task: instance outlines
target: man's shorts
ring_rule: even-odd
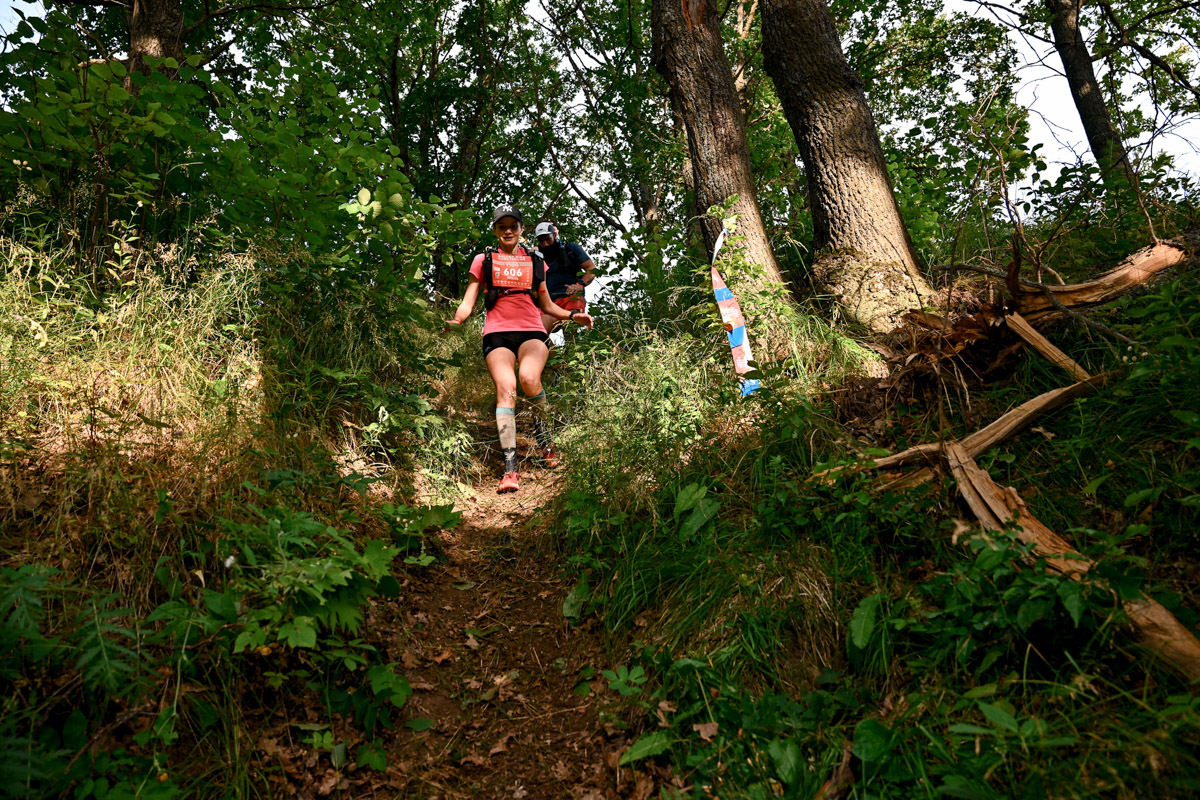
[[[515,331],[511,332],[495,332],[482,336],[482,348],[485,359],[491,351],[502,348],[510,350],[514,356],[518,355],[521,345],[528,341],[535,340],[543,342],[549,348],[549,336],[543,331]]]
[[[577,310],[584,313],[586,309],[586,302],[584,297],[580,295],[568,295],[568,296],[557,298],[552,298],[552,302],[567,311]]]

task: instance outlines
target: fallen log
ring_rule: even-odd
[[[1016,310],[1030,322],[1046,319],[1064,314],[1063,309],[1076,311],[1094,307],[1148,286],[1171,273],[1171,268],[1192,260],[1200,250],[1200,236],[1193,234],[1155,244],[1133,253],[1113,269],[1090,281],[1082,283],[1057,286],[1044,285],[1033,287],[1021,281],[1013,298]]]
[[[945,444],[944,455],[962,496],[986,531],[1003,531],[1008,524],[1012,524],[1019,540],[1033,546],[1033,553],[1046,558],[1049,567],[1075,580],[1081,580],[1093,565],[1060,537],[1030,514],[1022,500],[1012,487],[1001,488],[974,462],[962,443],[951,441]],[[1147,597],[1123,602],[1124,608],[1140,644],[1189,679],[1200,679],[1200,640],[1159,603]]]
[[[1005,321],[1009,329],[1037,351],[1053,363],[1067,371],[1075,381],[1086,381],[1092,376],[1076,362],[1054,345],[1044,336],[1036,330],[1016,311],[1008,313],[1005,317]]]

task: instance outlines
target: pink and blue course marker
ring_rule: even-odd
[[[752,369],[748,363],[753,359],[746,330],[745,321],[738,303],[715,266],[716,259],[727,233],[723,229],[715,245],[711,273],[714,294],[731,349],[736,373],[738,373],[742,396],[750,395],[760,388],[760,382],[756,379],[748,379],[743,376]]]

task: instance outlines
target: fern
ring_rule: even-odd
[[[52,642],[43,635],[41,627],[44,616],[43,596],[48,590],[50,578],[58,574],[58,570],[37,565],[25,565],[16,569],[0,567],[0,655],[0,679],[11,680],[17,677],[23,664],[36,660],[47,652]]]
[[[108,608],[119,596],[111,595],[99,601],[93,600],[78,619],[74,642],[78,649],[76,664],[82,675],[84,686],[91,691],[102,689],[120,696],[129,696],[138,689],[137,677],[141,674],[143,657],[126,643],[138,643],[137,633],[116,622],[132,614],[132,610]]]

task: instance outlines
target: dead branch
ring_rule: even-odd
[[[1014,311],[1006,315],[1005,320],[1009,328],[1032,347],[1053,363],[1063,368],[1077,381],[1086,381],[1092,376],[1078,364],[1055,346],[1037,331],[1018,313]]]
[[[1093,565],[1053,531],[1032,516],[1013,487],[1000,487],[974,461],[962,443],[951,441],[945,444],[945,458],[963,497],[986,531],[997,532],[1012,524],[1019,540],[1033,546],[1033,554],[1044,558],[1052,569],[1077,580],[1082,579]],[[1147,597],[1122,603],[1139,643],[1183,675],[1192,679],[1200,678],[1200,640],[1159,603]]]
[[[1109,374],[1089,377],[1072,385],[1046,392],[1007,412],[985,427],[969,435],[961,441],[971,458],[977,456],[1000,443],[1007,440],[1037,419],[1101,385],[1110,378]],[[880,469],[890,469],[920,460],[936,462],[940,454],[941,445],[937,442],[930,442],[913,447],[896,454],[875,460],[875,466]]]

